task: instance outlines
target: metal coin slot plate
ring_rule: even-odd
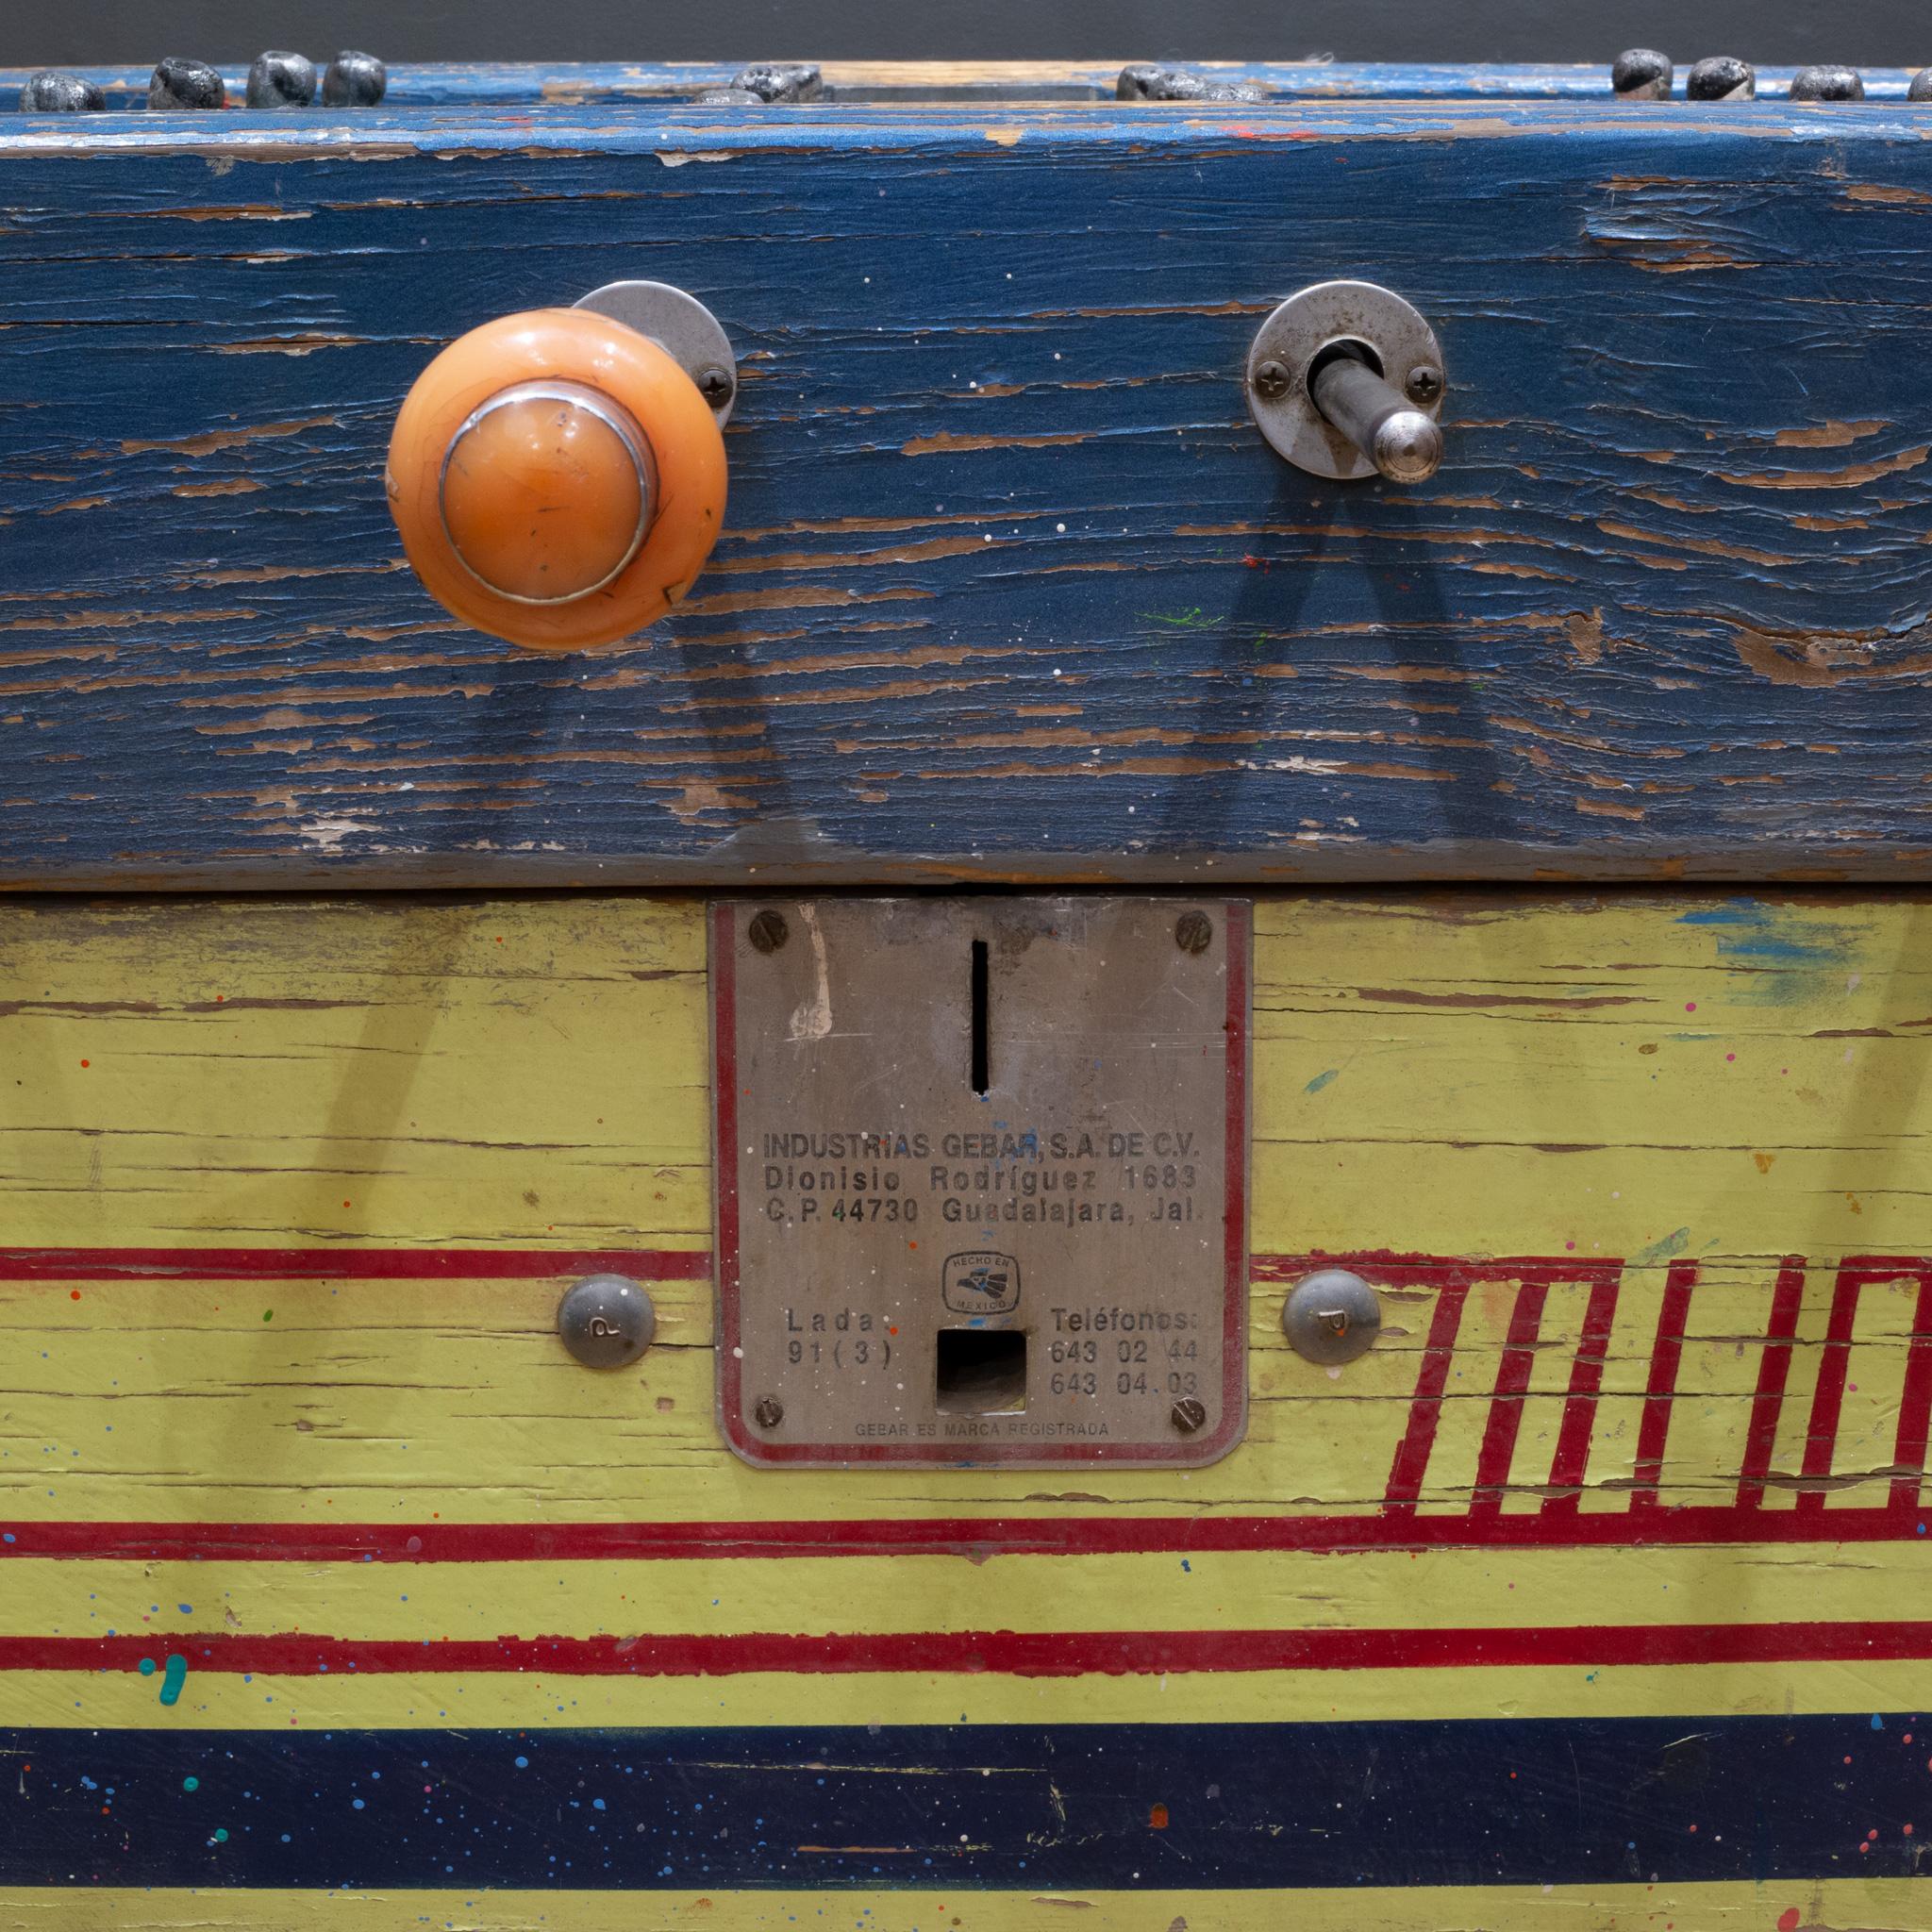
[[[1226,1454],[1244,1428],[1249,921],[1246,904],[1145,898],[980,897],[717,903],[710,919],[721,1425],[734,1451],[755,1465],[1122,1463],[1197,1466]],[[1018,1332],[1011,1342],[941,1342],[941,1331]],[[1199,951],[1175,939],[1184,914],[1195,941],[1205,915],[1210,938]]]

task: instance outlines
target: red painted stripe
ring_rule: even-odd
[[[711,1275],[713,1257],[708,1250],[576,1250],[515,1248],[297,1247],[0,1247],[0,1280],[52,1281],[174,1278],[208,1279],[521,1279],[608,1269],[665,1280],[706,1279]],[[1375,1250],[1260,1254],[1249,1257],[1249,1277],[1257,1283],[1292,1279],[1315,1268],[1339,1265],[1370,1272],[1378,1284],[1391,1288],[1453,1285],[1465,1291],[1473,1280],[1538,1277],[1550,1281],[1597,1278],[1598,1268],[1579,1274],[1573,1257],[1518,1256],[1474,1264],[1458,1258]],[[1888,1264],[1899,1274],[1932,1268],[1932,1257],[1892,1259]],[[1856,1257],[1856,1265],[1871,1268],[1875,1262]],[[1610,1260],[1600,1267],[1613,1271],[1623,1264]]]
[[[1631,1505],[1634,1511],[1656,1507],[1691,1293],[1698,1280],[1698,1264],[1680,1260],[1671,1264],[1662,1296],[1641,1420]]]
[[[1469,1279],[1458,1272],[1439,1279],[1438,1294],[1404,1436],[1397,1447],[1385,1492],[1384,1510],[1393,1517],[1413,1516],[1439,1426],[1442,1401],[1456,1341],[1469,1289]]]
[[[515,1248],[295,1247],[0,1247],[0,1280],[137,1279],[150,1277],[220,1279],[406,1278],[532,1278],[603,1268],[649,1273],[659,1279],[703,1279],[711,1274],[713,1256],[707,1250],[575,1250]],[[1578,1267],[1574,1257],[1524,1255],[1483,1261],[1382,1250],[1317,1252],[1257,1253],[1249,1257],[1249,1279],[1258,1283],[1292,1280],[1316,1268],[1338,1266],[1369,1272],[1381,1287],[1467,1289],[1475,1280],[1596,1281],[1623,1268],[1619,1259]],[[1843,1266],[1871,1278],[1898,1278],[1932,1270],[1932,1257],[1851,1257]],[[1786,1265],[1803,1269],[1801,1257]]]
[[[1932,1657],[1932,1621],[1844,1623],[1224,1631],[982,1631],[811,1635],[782,1633],[369,1641],[298,1635],[215,1635],[0,1638],[0,1671],[135,1671],[142,1659],[180,1653],[194,1672],[275,1675],[531,1673],[575,1676],[712,1676],[752,1673],[1072,1675],[1354,1670],[1924,1659]]]
[[[477,1562],[671,1560],[948,1555],[977,1560],[999,1555],[1084,1556],[1450,1549],[1620,1548],[1913,1541],[1932,1518],[1913,1508],[1866,1505],[1834,1511],[1823,1525],[1788,1512],[1761,1513],[1727,1505],[1557,1517],[1527,1512],[1474,1524],[1466,1514],[1316,1516],[974,1518],[862,1520],[364,1524],[58,1522],[5,1524],[0,1557],[149,1561]]]
[[[1787,1387],[1795,1331],[1803,1302],[1807,1279],[1805,1257],[1790,1256],[1783,1261],[1776,1282],[1759,1361],[1758,1375],[1741,1465],[1738,1498],[1739,1506],[1751,1510],[1761,1506]]]
[[[1552,1491],[1542,1505],[1546,1516],[1572,1516],[1579,1511],[1581,1491],[1586,1477],[1591,1434],[1622,1277],[1620,1267],[1597,1278],[1591,1287],[1549,1478]]]
[[[1830,1476],[1860,1291],[1866,1277],[1855,1265],[1841,1265],[1835,1287],[1809,1420],[1801,1474],[1820,1486],[1800,1491],[1796,1506],[1801,1516],[1822,1516],[1826,1499],[1823,1481]]]
[[[1471,1513],[1479,1520],[1498,1515],[1509,1476],[1549,1285],[1546,1279],[1530,1278],[1519,1285],[1478,1455]]]
[[[0,1249],[0,1280],[36,1281],[177,1279],[229,1281],[329,1279],[527,1279],[608,1271],[648,1280],[698,1280],[709,1277],[711,1258],[708,1251],[355,1248],[21,1248]]]
[[[1905,1474],[1895,1476],[1890,1487],[1890,1502],[1895,1508],[1915,1509],[1924,1473],[1929,1424],[1932,1424],[1932,1270],[1914,1270],[1919,1289],[1902,1391],[1893,1464]]]

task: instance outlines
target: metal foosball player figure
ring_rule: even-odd
[[[1932,1432],[1932,819],[1931,437],[1917,408],[1932,277],[1932,75],[1630,51],[1590,70],[1301,65],[417,67],[282,48],[235,65],[0,74],[0,1926],[299,1927],[352,1907],[396,1924],[1249,1932],[1269,1928],[1932,1928],[1928,1434]]]

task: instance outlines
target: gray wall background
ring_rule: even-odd
[[[1707,53],[1733,53],[1766,66],[1830,59],[1866,66],[1917,66],[1932,62],[1932,7],[1927,0],[0,0],[0,66],[141,64],[173,53],[224,62],[245,60],[267,45],[322,54],[355,45],[392,60],[731,60],[759,58],[1302,58],[1320,54],[1348,60],[1604,62],[1629,44],[1660,46],[1683,67]]]

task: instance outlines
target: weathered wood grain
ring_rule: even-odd
[[[0,926],[0,1191],[8,1233],[0,1317],[30,1338],[7,1383],[11,1444],[64,1443],[71,1468],[49,1496],[12,1453],[0,1465],[24,1517],[137,1522],[177,1513],[170,1495],[233,1522],[378,1520],[396,1468],[397,1361],[407,1358],[410,1484],[433,1484],[464,1520],[635,1517],[647,1467],[651,1511],[687,1522],[786,1518],[810,1485],[745,1469],[721,1447],[711,1411],[710,1175],[702,908],[692,901],[569,895],[527,899],[13,902]],[[1462,1293],[1439,1424],[1417,1473],[1419,1508],[1465,1515],[1480,1493],[1533,1515],[1550,1491],[1595,1281],[1612,1283],[1588,1457],[1570,1483],[1585,1509],[1625,1515],[1640,1486],[1670,1504],[1725,1505],[1744,1474],[1767,1351],[1785,1364],[1759,1507],[1788,1513],[1807,1494],[1833,1513],[1884,1503],[1931,1225],[1924,1180],[1932,965],[1924,898],[1424,895],[1263,899],[1255,914],[1252,1426],[1240,1455],[1192,1474],[1113,1470],[1067,1485],[1024,1474],[865,1473],[838,1479],[840,1516],[969,1511],[1053,1520],[1072,1488],[1086,1506],[1371,1513],[1383,1504],[1441,1302]],[[636,1376],[586,1376],[554,1344],[554,1301],[589,1255],[628,1256],[653,1280],[661,1340]],[[1319,1253],[1368,1256],[1391,1307],[1382,1343],[1338,1380],[1288,1352],[1278,1324],[1283,1284]],[[1846,1257],[1873,1257],[1844,1341],[1859,1370],[1812,1469],[1809,1424]],[[1524,1280],[1546,1283],[1513,1444],[1487,1478],[1479,1469]],[[1664,1307],[1679,1284],[1669,1427],[1641,1465]],[[72,1441],[68,1432],[115,1388],[113,1429]],[[1795,1265],[1793,1318],[1774,1344],[1773,1305]]]
[[[20,119],[1,137],[0,872],[15,882],[1144,878],[1634,874],[1925,877],[1926,441],[1915,411],[1932,286],[1924,216],[1932,166],[1916,109],[1307,101],[1152,117],[1107,106],[683,111],[670,107],[441,108],[346,117]],[[439,344],[477,322],[630,274],[681,282],[714,305],[743,357],[726,537],[687,605],[653,634],[593,657],[541,660],[452,625],[403,567],[380,494],[380,455],[395,404]],[[1382,276],[1437,322],[1450,365],[1450,458],[1426,488],[1324,485],[1282,467],[1248,425],[1237,376],[1253,326],[1293,286],[1337,273]]]
[[[1077,1891],[841,1889],[837,1907],[859,1927],[959,1924],[973,1932],[1063,1932],[1071,1910],[1084,1932],[1142,1932],[1181,1923],[1192,1932],[1241,1932],[1291,1923],[1310,1932],[1434,1932],[1467,1922],[1474,1909],[1491,1932],[1545,1932],[1555,1912],[1571,1913],[1592,1932],[1618,1932],[1657,1911],[1658,1887],[1634,1881],[1575,1888],[1540,1885],[1486,1890],[1475,1907],[1468,1888],[1361,1886],[1294,1891],[1257,1888],[1218,1899],[1182,1884],[1154,1890],[1084,1887]],[[340,1895],[290,1890],[133,1889],[91,1887],[86,1905],[92,1925],[171,1932],[258,1932],[265,1919],[299,1932],[340,1919],[345,1902]],[[648,1904],[654,1925],[720,1932],[772,1932],[830,1912],[822,1890],[803,1887],[735,1894],[709,1888],[653,1890]],[[1910,1877],[1827,1879],[1803,1890],[1807,1928],[1857,1924],[1871,1932],[1922,1932],[1924,1885]],[[549,1932],[562,1922],[577,1932],[634,1932],[640,1915],[637,1899],[620,1890],[572,1894],[565,1919],[557,1893],[510,1888],[488,1894],[489,1924],[502,1932]],[[1720,1932],[1758,1908],[1733,1885],[1690,1883],[1670,1886],[1667,1924],[1677,1932]],[[367,1918],[401,1899],[384,1932],[408,1924],[402,1912],[460,1926],[480,1903],[476,1892],[458,1889],[386,1894],[353,1902]],[[0,1889],[0,1907],[8,1932],[44,1932],[62,1924],[63,1897],[24,1889]]]
[[[891,1924],[1253,1926],[1255,1916],[1391,1932],[1656,1917],[1703,1932],[1742,1922],[1924,1928],[1916,1889],[1929,1540],[1920,1532],[1932,1366],[1932,1221],[1924,1176],[1932,974],[1924,894],[1284,895],[1256,907],[1251,1429],[1210,1469],[755,1471],[725,1450],[713,1414],[703,908],[619,894],[10,900],[0,927],[0,1925],[45,1927],[88,1924],[305,1924],[330,1892],[361,1891],[375,1921],[605,1925],[608,1894],[650,1890],[649,1922],[757,1927],[841,1907]],[[1384,1336],[1360,1362],[1324,1372],[1284,1347],[1280,1296],[1315,1253],[1350,1256],[1384,1292]],[[570,1361],[551,1331],[560,1288],[600,1262],[649,1278],[660,1338],[635,1369],[599,1375]]]

